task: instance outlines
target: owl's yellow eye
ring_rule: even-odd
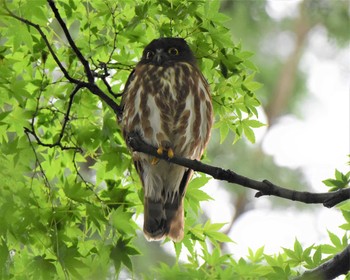
[[[175,56],[179,55],[179,50],[177,48],[173,47],[168,49],[168,53],[173,56]]]
[[[146,59],[149,59],[147,60],[152,59],[153,55],[154,57],[154,52],[149,50],[149,51],[146,52]]]

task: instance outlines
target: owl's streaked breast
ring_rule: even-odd
[[[156,146],[170,145],[177,154],[194,158],[200,157],[203,149],[209,137],[212,119],[212,110],[209,90],[205,80],[198,70],[189,63],[177,63],[172,66],[165,67],[150,65],[138,65],[135,69],[134,78],[130,83],[126,91],[123,122],[123,126],[124,134],[134,131],[138,131],[149,144]],[[201,120],[209,120],[209,125],[207,121],[203,122]]]

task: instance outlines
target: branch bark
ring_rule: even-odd
[[[329,280],[339,276],[347,273],[350,269],[350,244],[343,251],[336,255],[331,259],[313,270],[307,271],[303,275],[293,280]]]
[[[164,160],[192,169],[192,170],[202,172],[212,176],[215,179],[227,181],[231,183],[237,184],[247,188],[253,189],[258,191],[254,197],[260,197],[266,195],[271,195],[294,201],[302,202],[308,204],[322,204],[326,207],[330,208],[341,202],[350,199],[350,188],[348,188],[333,192],[319,193],[303,192],[291,190],[280,186],[275,185],[267,180],[257,181],[238,174],[230,170],[225,170],[221,168],[205,164],[199,161],[175,156],[169,159],[166,153],[159,155],[156,148],[145,143],[137,133],[133,133],[128,136],[127,143],[134,151],[145,153]]]

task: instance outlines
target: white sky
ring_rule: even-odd
[[[279,165],[295,168],[302,168],[305,172],[313,186],[320,185],[319,182],[333,175],[335,167],[344,172],[349,169],[346,163],[348,159],[350,138],[349,140],[349,106],[350,102],[348,74],[349,76],[349,69],[345,69],[350,65],[349,53],[346,51],[339,52],[336,56],[330,58],[324,57],[318,57],[313,51],[313,40],[319,41],[321,34],[314,33],[311,39],[310,49],[308,49],[302,59],[301,68],[307,72],[308,78],[307,83],[308,91],[308,98],[303,104],[302,109],[303,119],[298,119],[293,116],[287,116],[282,119],[279,124],[272,128],[266,136],[263,145],[264,151],[273,156]],[[322,46],[326,46],[327,42],[324,41]],[[338,51],[333,49],[334,53]]]

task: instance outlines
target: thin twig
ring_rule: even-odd
[[[118,3],[115,4],[114,8],[110,7],[108,4],[108,2],[105,3],[109,9],[111,13],[112,19],[112,23],[114,32],[113,43],[113,47],[108,59],[107,63],[109,63],[112,59],[112,57],[114,53],[117,48],[116,46],[117,38],[118,33],[116,27],[116,21],[115,23],[116,17],[115,12],[116,12],[118,5]]]
[[[74,167],[74,168],[76,172],[76,183],[78,180],[78,178],[85,184],[86,188],[92,192],[94,192],[93,193],[98,201],[102,204],[104,205],[104,201],[100,198],[96,192],[95,192],[93,187],[94,185],[86,180],[85,179],[81,173],[80,173],[77,162],[76,163],[76,158],[77,152],[75,151],[73,155],[73,159],[72,160]]]
[[[49,181],[41,164],[37,154],[36,150],[31,141],[30,136],[28,131],[25,131],[25,133],[30,144],[32,150],[34,154],[35,160],[36,163],[40,170],[42,177],[44,181],[44,183],[48,190],[48,194],[50,198],[51,196],[51,186]]]

